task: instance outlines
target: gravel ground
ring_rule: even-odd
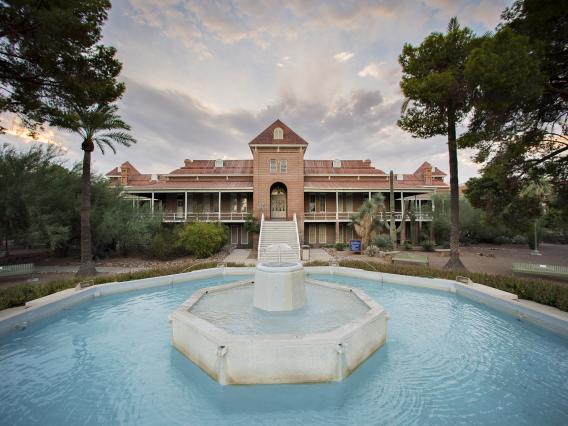
[[[474,272],[486,273],[500,275],[511,275],[512,263],[517,262],[568,266],[568,245],[542,244],[540,248],[542,256],[535,256],[530,254],[530,250],[527,246],[511,245],[494,245],[480,244],[482,245],[469,246],[460,248],[460,256],[463,263],[469,271]],[[333,256],[339,259],[348,259],[371,261],[383,263],[387,263],[387,260],[377,257],[370,257],[363,255],[354,255],[346,251],[338,252],[332,249],[327,249]],[[428,253],[419,251],[418,253],[428,256],[431,267],[442,269],[448,260],[448,257],[444,257],[437,253]],[[558,280],[557,282],[568,284],[568,281]]]

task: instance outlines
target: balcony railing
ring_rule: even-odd
[[[244,222],[248,213],[246,212],[221,212],[220,216],[218,212],[188,212],[186,217],[185,213],[173,212],[162,212],[162,219],[163,222],[208,221],[237,221]]]
[[[337,220],[342,221],[350,221],[352,216],[358,212],[304,212],[304,221],[333,221]],[[432,213],[415,213],[416,221],[432,221]],[[379,220],[388,220],[390,216],[389,217],[389,213],[385,213],[381,212],[379,215]],[[402,221],[402,212],[394,212],[395,220]],[[410,220],[407,216],[406,221]]]

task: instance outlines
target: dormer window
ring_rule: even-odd
[[[334,168],[341,168],[341,160],[335,159],[334,161],[333,159],[332,166]]]
[[[276,140],[282,140],[283,138],[283,129],[279,127],[278,127],[274,129],[273,135],[273,139]]]
[[[397,174],[396,176],[396,180],[402,181],[403,179],[404,181],[404,175],[402,174]]]
[[[222,168],[224,165],[224,160],[222,159],[216,159],[215,162],[215,168]]]

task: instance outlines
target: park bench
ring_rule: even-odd
[[[33,263],[29,263],[27,264],[5,265],[0,266],[0,278],[3,277],[22,275],[28,275],[33,273],[35,269]]]
[[[428,267],[429,265],[429,260],[427,256],[417,254],[405,253],[399,253],[392,257],[393,264],[406,264],[423,266]]]
[[[532,275],[546,276],[560,278],[568,278],[568,266],[550,265],[539,264],[521,263],[513,263],[512,268],[512,272],[514,273]]]

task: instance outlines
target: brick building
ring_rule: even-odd
[[[112,185],[120,185],[131,199],[138,205],[149,204],[152,210],[161,212],[164,222],[183,222],[195,220],[221,221],[230,227],[231,244],[248,246],[252,244],[251,236],[244,231],[243,224],[248,214],[267,221],[296,219],[300,243],[317,245],[348,241],[354,237],[352,227],[348,226],[351,217],[367,198],[378,192],[383,193],[388,211],[389,207],[389,174],[373,166],[370,160],[304,160],[308,143],[280,120],[276,120],[249,143],[253,159],[237,160],[185,160],[183,166],[166,174],[142,174],[128,161],[106,174]],[[431,221],[431,195],[437,191],[448,191],[448,186],[444,181],[445,173],[425,161],[413,174],[395,173],[394,178],[396,220],[400,223],[406,210],[412,208],[416,215],[416,226],[421,228]],[[400,240],[409,234],[409,222],[400,231]]]

